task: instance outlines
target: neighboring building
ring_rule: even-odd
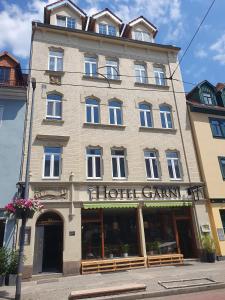
[[[20,179],[20,172],[23,143],[24,123],[26,107],[27,89],[26,77],[22,74],[20,64],[12,55],[5,51],[0,54],[0,248],[3,244],[8,247],[13,243],[13,237],[14,221],[5,219],[3,208],[9,202],[13,199],[17,192],[16,184]]]
[[[204,200],[200,194],[198,202],[194,203],[191,191],[202,185],[199,175],[186,108],[186,101],[179,68],[175,76],[174,87],[178,92],[175,98],[169,77],[177,65],[177,55],[180,49],[174,46],[157,44],[153,41],[158,29],[142,16],[125,25],[120,19],[107,9],[89,17],[80,9],[69,1],[59,1],[46,7],[44,23],[33,22],[33,35],[31,63],[31,76],[37,79],[35,97],[31,163],[31,175],[30,196],[43,201],[45,208],[42,214],[36,214],[27,224],[30,229],[30,239],[25,247],[26,256],[24,277],[47,271],[57,271],[66,274],[78,274],[85,261],[96,259],[100,263],[104,258],[123,257],[123,252],[127,252],[135,265],[143,266],[147,254],[167,254],[182,253],[186,257],[197,257],[200,246],[197,237],[200,232],[200,226],[208,223]],[[32,90],[29,96],[31,102]]]
[[[213,233],[216,244],[217,255],[220,257],[225,257],[225,237],[224,233],[225,229],[225,84],[218,84],[215,86],[205,80],[197,85],[192,91],[187,94],[187,101],[191,123],[192,130],[194,139],[202,177],[205,184],[205,193],[207,197],[207,204]]]

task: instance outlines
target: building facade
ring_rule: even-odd
[[[180,71],[177,71],[173,87],[169,78],[177,64],[178,47],[154,43],[157,28],[142,16],[126,24],[107,9],[89,17],[70,1],[59,1],[45,8],[44,23],[34,22],[31,55],[31,77],[36,78],[37,84],[35,96],[30,179],[30,196],[42,201],[45,207],[41,214],[36,214],[27,224],[27,244],[25,248],[26,259],[24,277],[51,270],[70,274],[78,274],[83,262],[94,260],[117,259],[125,256],[146,258],[146,255],[182,253],[186,257],[197,257],[200,247],[198,239],[202,225],[209,224],[203,195],[199,192],[196,199],[196,188],[202,185],[198,170],[186,108],[184,91]]]
[[[0,164],[0,247],[4,245],[8,247],[12,245],[14,233],[14,220],[6,220],[4,213],[4,206],[13,199],[17,192],[16,184],[20,180],[21,170],[21,163],[23,143],[24,124],[26,107],[26,97],[27,99],[26,90],[26,79],[22,73],[19,62],[11,55],[7,51],[0,53],[0,158],[1,156]]]
[[[187,100],[192,129],[196,147],[202,177],[205,183],[205,193],[207,197],[207,203],[214,239],[216,243],[216,249],[218,257],[224,258],[225,254],[225,237],[224,233],[225,227],[225,177],[225,99],[225,84],[219,84],[215,87],[207,81],[203,81],[196,86],[187,96]]]

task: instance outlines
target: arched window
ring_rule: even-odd
[[[160,105],[160,116],[161,120],[162,128],[172,128],[172,118],[171,111],[170,107],[166,105],[162,105],[161,107]]]
[[[109,102],[109,120],[110,124],[115,125],[122,125],[122,106],[121,102],[114,100],[110,101]]]
[[[139,106],[140,118],[140,122],[142,127],[152,127],[152,120],[151,109],[150,105],[144,103],[140,103]]]
[[[91,98],[87,98],[89,99],[86,99],[86,104],[85,102],[86,108],[86,122],[89,123],[98,123],[100,122],[99,111],[99,101],[95,99]]]
[[[62,119],[62,96],[58,94],[54,94],[52,93],[47,95],[47,103],[46,108],[47,106],[46,117],[48,119]]]

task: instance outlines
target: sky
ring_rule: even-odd
[[[91,15],[107,7],[122,19],[125,23],[141,15],[146,18],[158,28],[158,32],[155,42],[162,44],[169,44],[181,47],[180,56],[181,56],[201,21],[205,13],[213,0],[114,0],[110,1],[104,0],[73,0],[77,5],[89,15]],[[214,5],[184,59],[181,65],[182,76],[184,81],[196,84],[206,79],[213,84],[220,82],[225,82],[225,24],[224,20],[225,4],[225,0],[216,0]],[[54,0],[0,0],[0,52],[6,50],[13,54],[21,63],[22,68],[26,69],[28,65],[31,31],[31,24],[32,20],[36,20],[43,21],[43,9],[45,5],[56,1]],[[185,84],[185,90],[189,92],[194,86],[190,84]]]

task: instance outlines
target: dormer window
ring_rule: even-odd
[[[101,34],[113,36],[116,36],[116,27],[112,25],[101,23],[99,25],[99,33]]]
[[[148,42],[152,42],[153,41],[152,37],[148,32],[136,30],[135,32],[134,30],[134,39],[136,40]]]
[[[210,93],[205,93],[204,91],[203,96],[203,98],[204,104],[209,105],[213,105],[212,97]]]
[[[57,18],[57,25],[63,27],[71,28],[74,29],[76,28],[76,24],[75,19],[70,17],[58,15]]]

